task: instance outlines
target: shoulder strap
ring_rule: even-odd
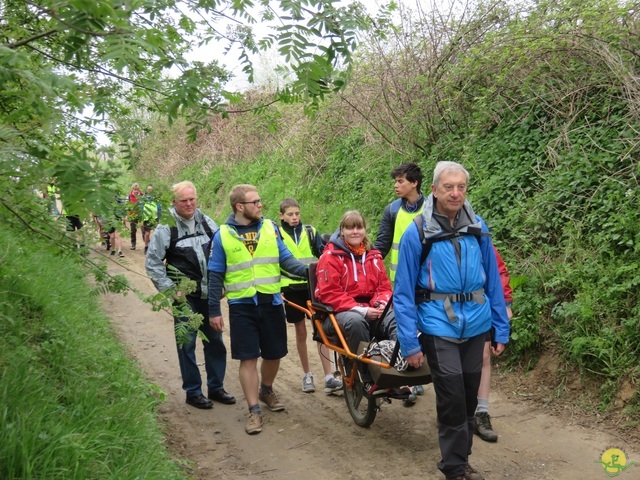
[[[308,225],[304,225],[305,230],[306,229],[311,249],[313,251],[315,243],[315,233],[312,226]]]
[[[174,226],[170,227],[170,234],[171,234],[170,238],[170,242],[169,246],[168,251],[173,251],[178,241],[178,228]]]
[[[392,219],[394,222],[402,205],[402,199],[399,198],[395,200],[390,204],[390,211]]]
[[[423,244],[420,261],[420,266],[425,261],[430,251],[433,242],[446,240],[461,235],[460,232],[453,232],[430,238],[425,238],[423,227],[423,215],[417,215],[413,220],[418,227],[420,242]],[[491,233],[482,232],[482,230],[477,228],[471,228],[461,234],[471,234],[476,237],[477,242],[480,246],[481,236],[491,236]]]
[[[426,259],[430,251],[433,241],[425,240],[425,237],[423,227],[423,215],[418,215],[412,220],[418,228],[419,236],[420,241],[422,245],[422,250],[420,260],[420,265],[422,265]]]
[[[210,227],[207,221],[203,217],[203,227],[209,239],[212,239],[213,235],[212,229]]]
[[[196,236],[196,234],[187,234],[180,238],[178,236],[178,229],[175,225],[170,228],[171,237],[170,238],[170,243],[167,251],[169,252],[173,251],[177,244],[179,240]],[[203,219],[202,225],[205,232],[210,241],[212,239],[213,235],[212,229],[210,227],[207,221]]]

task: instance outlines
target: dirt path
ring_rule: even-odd
[[[134,295],[109,295],[104,297],[104,307],[121,339],[150,379],[168,395],[161,411],[169,444],[176,454],[190,461],[196,479],[244,479],[251,476],[266,479],[323,479],[337,475],[341,478],[371,480],[407,477],[440,480],[444,478],[435,466],[439,458],[433,389],[429,387],[414,407],[406,408],[398,401],[383,406],[372,426],[367,429],[357,427],[352,421],[342,397],[326,396],[321,390],[311,394],[301,393],[301,370],[296,352],[293,327],[289,328],[289,355],[283,359],[275,387],[287,408],[285,412],[273,413],[264,408],[265,426],[261,435],[250,436],[243,432],[247,409],[238,380],[238,362],[229,359],[225,388],[237,397],[238,403],[232,406],[216,404],[212,410],[197,410],[185,404],[174,341],[172,318],[166,313],[154,312]],[[577,420],[569,416],[547,415],[516,392],[497,389],[492,390],[491,409],[494,427],[500,435],[498,443],[489,445],[476,437],[471,462],[488,479],[604,479],[608,477],[599,461],[606,449],[619,448],[626,454],[627,463],[640,462],[639,445],[583,419]],[[137,288],[149,295],[155,292],[144,272],[144,255],[141,250],[131,251],[125,239],[126,258],[109,263],[111,273],[124,273]],[[636,465],[616,476],[622,480],[640,480],[640,467]],[[309,349],[313,370],[318,375],[321,370],[315,347],[309,337]],[[200,349],[198,360],[203,361]]]

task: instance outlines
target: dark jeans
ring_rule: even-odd
[[[472,446],[474,413],[477,405],[477,395],[480,382],[483,358],[483,352],[486,335],[484,333],[461,343],[450,342],[440,337],[421,334],[422,344],[431,372],[436,398],[436,404],[439,426],[439,442],[442,458],[437,466],[447,478],[464,476],[464,468],[468,461]]]
[[[130,221],[130,231],[131,233],[130,238],[131,242],[131,246],[134,247],[136,246],[137,228],[138,223],[137,220],[134,220]]]
[[[207,375],[207,391],[212,393],[224,389],[223,385],[226,368],[227,351],[220,332],[216,332],[209,324],[209,311],[207,299],[198,298],[187,296],[188,304],[194,312],[203,315],[203,322],[199,329],[209,341],[203,341],[205,368]],[[187,341],[182,346],[177,348],[179,361],[183,384],[187,397],[192,397],[202,393],[202,381],[199,368],[196,361],[196,332],[192,332]],[[186,319],[174,317],[174,324]]]

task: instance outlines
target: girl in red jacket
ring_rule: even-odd
[[[321,302],[331,306],[340,325],[350,350],[356,354],[360,342],[370,340],[386,305],[392,297],[392,287],[386,272],[381,253],[372,247],[366,231],[366,222],[359,211],[347,211],[342,218],[338,232],[334,233],[319,260],[316,272],[317,282],[315,296]],[[394,310],[390,309],[379,327],[377,339],[397,340]],[[327,318],[324,325],[325,331],[330,335],[335,334],[331,322]],[[364,383],[372,381],[368,369],[362,369]]]

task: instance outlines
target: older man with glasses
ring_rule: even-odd
[[[186,304],[191,311],[201,314],[204,319],[199,329],[206,337],[203,346],[208,393],[207,397],[203,396],[201,375],[196,359],[196,332],[191,330],[183,344],[177,346],[178,355],[187,404],[202,409],[211,409],[214,400],[224,404],[235,404],[235,398],[224,390],[223,384],[226,370],[226,348],[223,342],[221,324],[210,324],[207,298],[208,290],[207,260],[212,236],[218,229],[216,223],[197,208],[197,196],[195,187],[192,182],[184,181],[173,186],[174,200],[170,212],[175,220],[175,226],[159,225],[151,238],[146,258],[146,270],[157,289],[162,292],[175,288],[180,282],[180,277],[186,277],[196,282],[196,290],[188,294],[178,291],[173,292],[175,312],[174,323],[176,327],[189,319],[178,313],[178,309]]]

